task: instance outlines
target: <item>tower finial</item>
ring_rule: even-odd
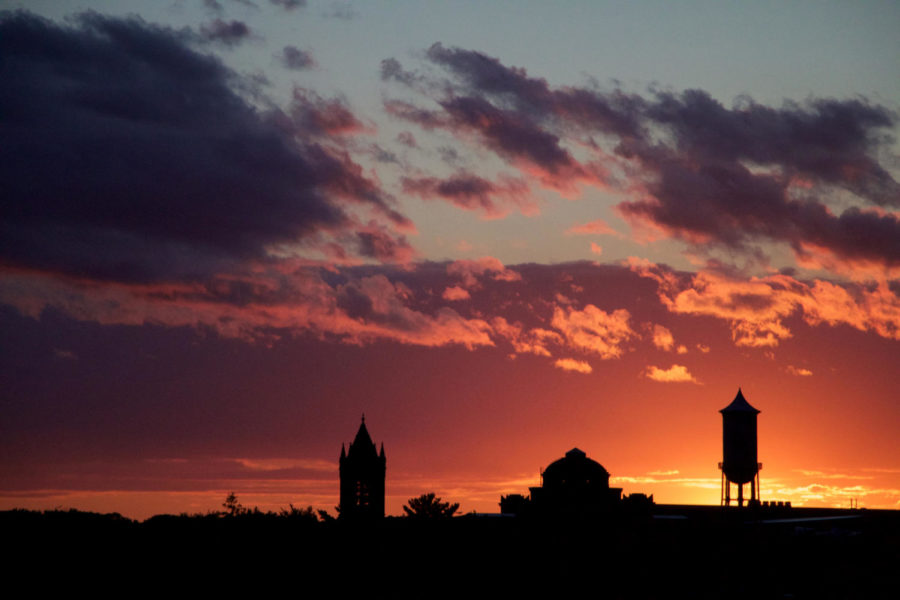
[[[362,416],[362,422],[364,425],[365,421],[365,415],[363,411]]]

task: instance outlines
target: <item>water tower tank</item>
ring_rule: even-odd
[[[723,461],[721,467],[724,477],[723,485],[738,484],[739,504],[743,504],[742,484],[751,483],[751,499],[755,501],[757,496],[759,465],[757,451],[757,415],[761,412],[749,404],[739,389],[735,398],[727,407],[719,411],[723,417]],[[728,502],[730,494],[727,487],[724,492],[725,503]]]

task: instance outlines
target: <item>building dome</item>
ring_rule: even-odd
[[[591,488],[602,487],[608,489],[610,473],[599,463],[588,458],[584,452],[576,447],[566,453],[564,457],[553,462],[543,471],[543,487],[552,489],[567,488]]]

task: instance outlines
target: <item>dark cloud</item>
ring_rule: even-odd
[[[222,5],[216,0],[203,0],[203,3],[206,8],[213,12],[221,14],[224,10]]]
[[[400,162],[396,154],[384,148],[377,144],[373,144],[371,148],[371,154],[376,161],[383,163],[390,163],[399,164]]]
[[[395,236],[385,228],[374,223],[370,223],[368,227],[356,232],[360,255],[376,259],[381,262],[388,263],[408,263],[414,256],[415,252],[404,236]]]
[[[642,98],[617,91],[609,95],[595,90],[580,88],[551,89],[544,79],[528,77],[526,69],[505,66],[497,59],[478,52],[456,48],[445,48],[439,42],[428,49],[426,55],[433,62],[445,67],[458,77],[461,92],[487,96],[497,105],[545,121],[559,118],[623,136],[635,135],[639,132],[638,111],[643,105]]]
[[[461,80],[464,89],[495,97],[506,101],[509,106],[521,107],[531,107],[544,110],[552,103],[552,94],[545,80],[528,78],[525,69],[503,66],[498,59],[486,56],[482,53],[455,48],[447,49],[441,43],[436,43],[427,50],[426,55],[431,61],[446,67]]]
[[[385,110],[391,115],[404,120],[414,123],[427,130],[444,127],[449,123],[440,113],[421,108],[410,103],[398,100],[386,100],[384,103]]]
[[[639,150],[637,156],[651,175],[647,185],[651,194],[648,198],[621,203],[618,207],[623,215],[647,219],[675,235],[696,242],[710,241],[734,248],[752,250],[749,244],[757,240],[766,239],[787,242],[800,257],[812,248],[824,250],[843,259],[868,261],[893,266],[900,265],[900,220],[894,214],[853,206],[836,215],[818,196],[791,193],[791,178],[781,169],[773,173],[752,171],[740,161],[712,157],[698,158],[690,152],[677,152],[656,148]]]
[[[227,22],[220,19],[216,19],[211,22],[201,26],[200,31],[202,36],[207,40],[220,43],[230,47],[243,42],[251,36],[251,31],[249,27],[246,23],[240,21],[234,20]]]
[[[442,146],[437,149],[440,156],[442,160],[448,163],[453,165],[457,164],[461,162],[461,157],[457,151],[457,150],[449,146]]]
[[[530,77],[525,69],[507,66],[497,59],[475,51],[445,47],[438,43],[427,49],[426,58],[450,74],[449,80],[428,79],[402,68],[394,58],[382,62],[382,78],[404,83],[436,102],[441,110],[427,110],[408,102],[387,102],[388,113],[428,129],[444,129],[469,140],[474,131],[482,144],[527,174],[561,190],[573,179],[607,186],[612,179],[599,165],[609,164],[609,151],[620,159],[627,192],[639,190],[638,198],[618,205],[623,215],[648,221],[665,231],[693,242],[708,242],[758,254],[757,241],[787,242],[800,257],[812,249],[844,259],[861,259],[893,265],[898,264],[898,216],[866,205],[900,207],[900,184],[877,157],[895,142],[890,133],[899,120],[894,112],[860,98],[847,100],[815,99],[774,108],[741,96],[729,109],[703,91],[652,92],[644,96],[585,87],[552,88],[544,79]],[[595,163],[576,159],[569,148],[576,145],[598,154]],[[854,194],[853,207],[836,213],[836,206],[848,206],[842,191]]]
[[[397,60],[393,58],[389,58],[381,61],[380,72],[382,80],[387,81],[393,80],[408,85],[412,85],[422,77],[410,71],[405,71]]]
[[[475,132],[485,145],[509,162],[520,166],[537,168],[544,183],[559,188],[569,187],[574,180],[593,178],[595,174],[576,161],[566,149],[562,147],[560,137],[538,125],[526,115],[515,111],[501,109],[482,98],[474,96],[449,98],[439,103],[445,112],[430,111],[403,101],[391,100],[385,102],[385,108],[389,114],[428,129],[442,128],[455,132]]]
[[[306,0],[270,0],[271,3],[284,9],[288,11],[294,10],[298,8],[304,7],[308,4]]]
[[[559,137],[537,126],[531,121],[516,113],[501,110],[480,97],[458,97],[440,103],[456,125],[479,132],[484,137],[486,144],[498,153],[509,158],[521,158],[555,173],[562,168],[573,166],[573,160],[567,151],[561,147]]]
[[[312,68],[317,65],[313,56],[310,52],[302,50],[290,45],[286,45],[283,49],[279,58],[282,64],[287,68],[293,70],[303,70]]]
[[[411,148],[417,148],[418,146],[416,140],[414,136],[411,132],[400,132],[396,138],[397,142]]]
[[[523,181],[506,177],[496,183],[471,173],[463,171],[445,179],[440,179],[433,177],[422,177],[418,178],[404,177],[401,182],[404,193],[426,198],[437,197],[444,199],[461,208],[480,212],[487,217],[496,217],[503,216],[509,212],[511,206],[517,206],[525,211],[535,208],[529,200],[529,192],[527,184]]]
[[[293,242],[324,228],[334,230],[353,226],[340,203],[346,200],[370,206],[399,224],[406,219],[389,207],[382,192],[347,155],[313,142],[350,118],[333,110],[330,119],[308,116],[319,106],[317,98],[304,97],[306,112],[286,129],[277,116],[260,113],[234,92],[235,75],[214,58],[188,48],[189,34],[150,25],[136,18],[118,19],[88,13],[74,20],[72,26],[62,26],[24,12],[5,13],[0,20],[0,80],[0,180],[4,181],[0,253],[7,264],[86,276],[133,281],[202,276],[240,260],[265,258],[269,245]]]
[[[799,242],[808,242],[814,246],[826,248],[840,256],[848,258],[882,262],[890,266],[900,266],[900,218],[891,214],[880,214],[873,211],[864,211],[852,206],[836,217],[821,204],[809,204],[798,208],[796,221],[803,235]],[[797,252],[802,254],[807,250],[801,246]]]
[[[455,48],[449,49],[437,42],[425,53],[429,60],[446,68],[457,78],[452,82],[428,81],[416,72],[404,70],[398,61],[392,58],[382,61],[382,79],[396,81],[429,94],[442,108],[443,112],[429,111],[401,101],[390,101],[385,104],[389,113],[429,129],[442,128],[458,134],[477,133],[483,143],[506,160],[524,170],[535,171],[542,184],[558,189],[570,189],[575,181],[605,182],[605,174],[594,165],[584,165],[574,158],[562,142],[576,128],[560,125],[568,113],[578,113],[581,117],[590,114],[607,124],[613,123],[614,108],[609,108],[601,116],[600,101],[595,98],[595,106],[590,106],[585,92],[553,91],[543,79],[529,78],[524,69],[508,68],[495,59],[480,53]],[[622,116],[616,129],[634,129],[633,118]]]
[[[720,240],[736,247],[742,245],[748,238],[760,235],[776,236],[785,234],[787,211],[785,182],[779,178],[754,176],[746,167],[729,163],[696,165],[668,152],[652,154],[653,166],[658,176],[648,184],[652,197],[620,205],[620,210],[628,215],[641,215],[675,230],[719,237],[718,232],[729,232]]]
[[[891,111],[859,99],[840,101],[832,99],[813,99],[804,104],[788,103],[779,109],[760,105],[747,98],[740,99],[734,108],[727,109],[703,91],[689,90],[679,95],[662,93],[647,108],[647,117],[670,131],[679,152],[708,161],[747,161],[761,165],[778,165],[788,175],[797,174],[847,189],[879,205],[900,206],[900,186],[876,160],[874,154],[881,145],[892,142],[890,138],[877,135],[880,130],[894,126],[898,119]]]
[[[346,133],[350,133],[364,129],[362,122],[357,119],[344,100],[337,98],[325,99],[315,92],[304,88],[296,87],[293,91],[293,95],[289,110],[292,121],[297,130],[302,133],[325,136]]]

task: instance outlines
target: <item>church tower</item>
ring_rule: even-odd
[[[343,519],[375,519],[385,517],[385,491],[386,461],[383,444],[379,453],[366,428],[364,414],[362,422],[354,440],[346,452],[343,444],[339,461],[340,493],[339,516]]]

